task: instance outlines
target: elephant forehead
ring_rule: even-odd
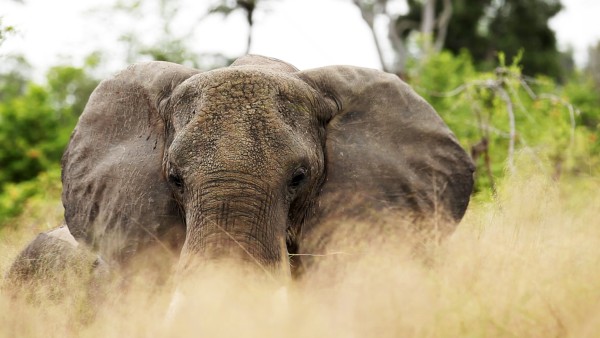
[[[189,159],[195,162],[200,162],[215,168],[225,168],[238,170],[275,169],[270,167],[277,162],[276,158],[287,153],[290,143],[293,138],[288,127],[274,114],[268,112],[272,109],[250,107],[228,108],[216,104],[201,108],[207,110],[207,114],[200,114],[189,123],[176,140],[179,149],[193,156]]]
[[[175,108],[182,116],[178,117],[181,123],[172,149],[179,153],[187,154],[184,162],[191,161],[196,166],[200,162],[211,167],[241,170],[269,169],[282,170],[279,156],[290,157],[290,148],[297,148],[298,132],[307,130],[309,126],[308,106],[303,102],[306,96],[297,92],[302,91],[290,76],[282,75],[275,72],[259,71],[252,69],[216,70],[197,79],[195,89],[190,84],[188,92],[196,97],[174,100],[188,103]]]
[[[214,105],[211,113],[193,118],[183,130],[178,133],[172,148],[174,152],[179,153],[194,166],[202,163],[211,167],[210,169],[226,168],[243,171],[248,170],[267,169],[276,162],[275,158],[284,155],[289,147],[292,136],[288,128],[272,114],[265,113],[263,109],[248,108],[236,109],[228,109]]]
[[[189,79],[176,90],[171,101],[174,105],[175,116],[174,120],[176,128],[186,125],[192,120],[227,120],[233,122],[270,116],[281,120],[285,123],[294,127],[311,119],[311,112],[316,101],[313,89],[306,83],[294,75],[257,67],[233,67],[210,71],[196,75]]]
[[[203,129],[204,133],[218,134],[222,137],[227,136],[223,141],[246,141],[252,141],[258,137],[270,139],[273,134],[277,134],[282,128],[280,114],[281,106],[278,86],[272,75],[252,70],[243,71],[239,70],[218,71],[214,76],[208,76],[201,88],[201,97],[193,108],[194,115],[190,120],[190,127],[194,130]]]
[[[232,101],[244,101],[250,103],[264,99],[276,95],[278,90],[277,86],[276,76],[266,73],[251,71],[230,70],[218,72],[212,76],[207,77],[203,86],[203,97],[211,98],[214,101],[228,102]]]
[[[226,102],[241,100],[245,102],[252,102],[259,101],[269,98],[283,97],[297,100],[301,100],[309,94],[310,88],[306,83],[295,76],[295,75],[262,68],[250,67],[234,67],[232,68],[225,68],[211,71],[198,76],[199,84],[202,88],[203,96]]]

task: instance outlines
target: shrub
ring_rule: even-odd
[[[47,181],[48,177],[55,178],[59,183],[58,167],[63,151],[80,114],[97,81],[88,75],[86,69],[69,66],[52,67],[47,75],[46,84],[38,84],[31,81],[16,84],[14,90],[7,90],[0,103],[0,168],[0,228],[7,219],[16,215],[22,210],[26,200],[35,195],[44,195],[48,184],[40,184]],[[0,77],[15,77],[13,73],[0,75]],[[1,81],[5,87],[14,82]]]
[[[506,171],[515,171],[514,159],[517,153],[525,153],[542,168],[552,168],[549,174],[556,178],[566,175],[596,174],[598,170],[600,144],[597,138],[600,113],[598,102],[600,97],[591,84],[582,77],[575,77],[564,87],[559,86],[551,79],[542,77],[534,78],[522,76],[519,64],[520,56],[516,57],[511,65],[506,65],[503,54],[499,54],[499,64],[494,72],[475,72],[470,55],[466,51],[455,57],[446,51],[411,65],[410,81],[416,90],[434,106],[465,147],[471,151],[477,165],[476,191],[489,196],[495,192],[495,181],[503,177]]]

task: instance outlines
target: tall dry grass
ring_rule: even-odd
[[[360,245],[342,243],[345,263],[339,264],[340,256],[323,257],[316,272],[290,284],[287,300],[275,295],[274,286],[260,278],[229,270],[214,270],[186,283],[185,302],[169,322],[164,318],[173,290],[173,279],[159,284],[154,283],[156,271],[151,268],[140,271],[127,279],[127,285],[113,283],[107,288],[108,293],[96,302],[96,311],[92,312],[85,296],[85,288],[76,280],[68,281],[60,288],[67,290],[62,298],[26,297],[10,293],[5,289],[0,297],[0,337],[174,337],[183,336],[206,337],[585,337],[597,337],[600,331],[600,180],[592,178],[562,184],[538,174],[524,173],[506,179],[494,202],[473,202],[465,218],[454,234],[438,245],[432,243],[417,255],[400,243],[388,231],[378,240]],[[38,229],[29,225],[18,231],[4,231],[0,238],[0,268],[4,272],[25,241]],[[41,221],[25,218],[22,222],[29,224]]]

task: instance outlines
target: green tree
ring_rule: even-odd
[[[508,172],[516,170],[515,164],[520,156],[528,156],[537,167],[557,179],[600,174],[600,152],[600,95],[591,82],[582,77],[574,77],[565,85],[558,86],[555,81],[545,75],[533,78],[522,75],[518,56],[511,65],[507,65],[501,53],[493,72],[477,71],[469,54],[464,50],[457,57],[446,51],[418,61],[418,65],[409,65],[411,85],[428,101],[433,105],[466,148],[470,149],[477,165],[476,178],[476,190],[486,195],[494,191],[495,183]]]
[[[486,36],[488,43],[488,52],[485,61],[490,61],[490,54],[501,51],[505,53],[509,58],[515,57],[522,48],[525,52],[522,61],[523,72],[528,75],[545,74],[557,78],[563,78],[562,69],[560,65],[561,56],[557,48],[556,35],[548,25],[549,20],[561,10],[562,6],[559,0],[504,0],[495,8],[495,12],[491,18]]]
[[[28,82],[23,92],[8,98],[0,103],[0,146],[3,150],[0,154],[0,185],[9,182],[22,182],[33,178],[43,171],[59,162],[64,148],[70,136],[71,131],[83,109],[92,90],[97,85],[97,81],[88,77],[84,69],[71,66],[58,66],[50,69],[47,76],[47,83],[43,85]],[[19,92],[16,88],[11,92]]]
[[[88,100],[89,96],[98,84],[98,80],[90,75],[90,71],[99,66],[101,56],[97,53],[93,53],[86,58],[83,67],[67,66],[56,66],[49,69],[46,75],[46,84],[54,110],[58,112],[64,124],[69,126],[76,122],[79,116],[83,111]]]
[[[452,4],[452,15],[449,21],[443,47],[458,55],[462,49],[468,50],[477,64],[484,70],[490,70],[495,64],[498,52],[504,52],[509,59],[516,57],[522,49],[524,53],[520,64],[524,73],[528,75],[545,74],[557,79],[564,79],[565,74],[561,65],[565,57],[558,51],[555,33],[551,29],[548,24],[549,20],[559,12],[562,8],[560,0],[454,0]],[[409,12],[397,18],[397,27],[404,27],[402,33],[405,38],[412,32],[418,31],[425,16],[425,5],[433,3],[437,5],[432,7],[436,12],[436,17],[442,17],[444,0],[408,0]],[[434,25],[433,34],[440,37],[443,25]],[[406,25],[407,21],[415,24]]]
[[[2,61],[2,71],[0,74],[0,102],[4,102],[14,97],[24,94],[31,75],[31,67],[23,55],[11,55],[9,56],[0,56],[0,60]]]
[[[479,0],[475,1],[463,0],[453,0],[454,8],[453,15],[449,23],[448,32],[445,43],[445,48],[451,51],[457,56],[462,49],[467,49],[476,61],[488,60],[489,58],[495,59],[495,55],[489,55],[488,46],[487,29],[486,27],[489,23],[489,18],[486,13],[493,0]]]
[[[0,173],[0,225],[8,218],[18,214],[29,197],[38,194],[43,194],[44,185],[40,185],[40,177],[55,177],[59,169],[60,159],[74,126],[86,103],[88,98],[98,81],[88,75],[90,64],[85,67],[63,66],[53,67],[49,70],[44,84],[38,84],[26,78],[24,74],[14,69],[0,75],[0,85],[3,89],[0,104]]]
[[[452,15],[452,0],[441,0],[441,6],[436,6],[437,0],[423,0],[418,3],[414,0],[408,0],[408,4],[411,9],[410,15],[400,15],[389,8],[396,0],[353,0],[354,5],[356,5],[360,11],[363,19],[371,31],[379,57],[382,69],[387,72],[394,73],[403,78],[406,74],[406,66],[410,58],[409,46],[412,42],[409,38],[412,32],[418,32],[420,39],[420,54],[425,55],[441,51],[446,34],[449,21]],[[377,18],[384,18],[388,23],[388,41],[395,55],[392,60],[386,60],[377,31],[375,27]]]
[[[591,76],[597,87],[600,89],[600,40],[593,46],[589,47],[588,52],[588,63],[586,67],[586,72]]]

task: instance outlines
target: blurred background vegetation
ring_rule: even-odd
[[[584,184],[586,179],[598,179],[600,164],[600,43],[589,51],[588,65],[580,69],[575,68],[572,55],[558,51],[555,34],[547,22],[563,8],[559,0],[406,0],[409,10],[401,16],[388,10],[394,2],[405,0],[351,0],[372,32],[383,69],[404,79],[433,105],[472,155],[477,165],[476,199],[494,199],[497,183],[508,172],[519,170],[516,164],[522,157],[555,180]],[[58,203],[60,192],[60,158],[76,122],[99,79],[96,71],[104,62],[102,52],[91,53],[82,65],[62,64],[50,68],[42,81],[35,79],[31,67],[23,56],[1,54],[2,65],[0,76],[0,227],[17,224],[12,220],[27,208],[51,201]],[[125,62],[151,59],[170,61],[205,69],[225,66],[234,60],[221,54],[198,54],[189,47],[194,43],[190,36],[173,34],[172,20],[181,8],[178,1],[146,0],[156,3],[162,32],[150,44],[131,31],[124,31],[121,40],[128,50]],[[256,11],[266,2],[278,0],[215,0],[203,17],[243,13],[249,28],[245,33],[246,51],[250,50]],[[143,1],[117,1],[109,10],[134,19],[140,15]],[[0,17],[0,45],[19,28],[3,24]],[[385,35],[376,30],[376,18],[387,17],[389,24]],[[392,47],[392,55],[384,53],[381,46],[384,42]]]

